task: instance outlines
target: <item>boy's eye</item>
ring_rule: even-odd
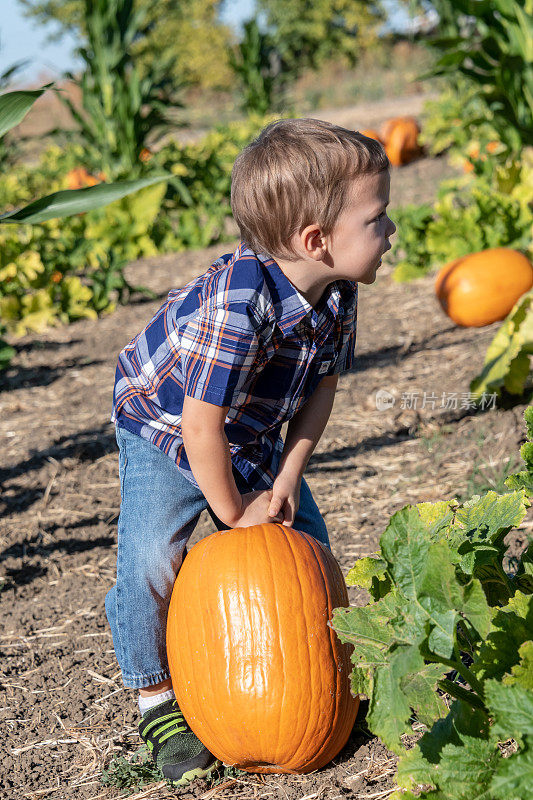
[[[382,212],[376,217],[374,221],[377,221],[383,217],[384,217],[386,212]]]

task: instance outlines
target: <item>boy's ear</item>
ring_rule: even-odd
[[[321,260],[327,250],[326,242],[326,238],[317,224],[312,224],[303,229],[300,235],[302,244],[306,255],[317,260]]]

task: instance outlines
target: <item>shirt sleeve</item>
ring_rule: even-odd
[[[357,316],[358,284],[356,283],[349,284],[351,288],[347,298],[345,298],[344,308],[344,312],[340,326],[340,342],[338,348],[339,353],[332,368],[327,374],[337,374],[349,370],[353,365],[356,340]]]
[[[263,326],[257,311],[246,303],[235,302],[224,306],[207,305],[202,307],[194,318],[188,322],[181,336],[180,350],[184,395],[205,401],[220,406],[231,406],[233,400],[237,397],[261,351],[262,332]]]

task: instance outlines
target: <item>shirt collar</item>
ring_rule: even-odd
[[[328,286],[325,304],[321,303],[318,313],[289,280],[279,265],[270,255],[263,253],[256,253],[249,248],[241,241],[232,258],[236,259],[242,257],[252,257],[258,259],[270,275],[278,297],[272,296],[273,303],[281,305],[281,312],[277,324],[284,334],[293,330],[296,325],[308,316],[311,327],[316,328],[320,322],[320,318],[325,311],[330,318],[331,323],[335,320],[340,306],[340,290],[338,284],[334,282]]]

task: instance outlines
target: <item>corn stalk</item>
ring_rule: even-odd
[[[103,171],[108,178],[136,177],[144,170],[140,155],[147,146],[149,137],[151,146],[174,126],[169,117],[170,110],[184,105],[176,99],[176,93],[183,85],[176,85],[170,77],[173,58],[170,54],[154,61],[141,77],[130,47],[149,33],[152,26],[146,22],[148,13],[146,8],[133,9],[133,0],[83,0],[87,37],[87,45],[78,49],[77,54],[86,64],[80,79],[68,71],[65,76],[81,90],[82,109],[78,109],[69,97],[63,95],[61,89],[55,89],[60,100],[68,109],[78,127],[76,131],[68,132],[68,139],[81,142],[86,154],[85,168]],[[59,127],[50,132],[66,141],[67,133]]]

